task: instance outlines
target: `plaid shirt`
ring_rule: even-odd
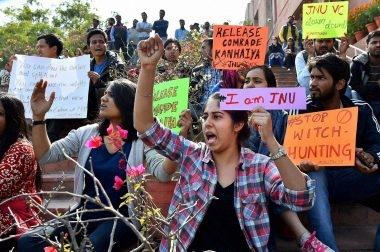
[[[177,251],[185,251],[193,240],[197,229],[202,221],[213,196],[217,179],[216,167],[209,149],[204,143],[194,143],[179,136],[163,126],[156,121],[149,130],[139,136],[147,146],[153,146],[161,153],[180,164],[180,179],[176,186],[169,210],[169,215],[175,215],[170,224],[170,231],[178,237],[179,241],[173,240]],[[307,191],[295,191],[285,188],[278,170],[274,163],[266,156],[254,153],[248,149],[241,147],[241,154],[235,182],[234,199],[234,204],[241,229],[251,250],[262,251],[267,251],[267,246],[270,230],[269,218],[267,206],[270,200],[278,204],[286,206],[294,211],[302,211],[311,208],[313,204],[315,187],[314,182],[305,174]],[[161,242],[160,251],[168,251],[170,240],[164,238]]]

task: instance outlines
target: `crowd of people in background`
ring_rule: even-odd
[[[343,37],[337,47],[336,38],[322,39],[302,39],[302,31],[294,25],[294,16],[290,17],[277,36],[273,36],[268,44],[267,63],[262,66],[246,67],[236,71],[215,69],[212,64],[213,30],[210,22],[205,22],[201,29],[199,23],[191,24],[188,31],[182,18],[174,34],[167,34],[169,23],[165,18],[165,10],[159,10],[159,19],[150,24],[147,12],[142,12],[140,20],[134,19],[131,27],[124,26],[121,15],[108,18],[106,27],[102,29],[100,20],[94,18],[92,27],[87,30],[85,46],[69,53],[55,34],[40,35],[36,41],[37,56],[52,58],[70,57],[90,54],[88,114],[85,120],[64,119],[44,120],[55,98],[44,93],[48,83],[41,81],[36,84],[31,100],[33,119],[31,144],[27,139],[23,104],[8,94],[0,94],[0,184],[2,199],[14,196],[15,192],[32,193],[38,190],[39,169],[36,160],[41,164],[62,160],[61,148],[67,149],[89,171],[89,156],[97,168],[94,172],[104,184],[116,209],[120,204],[120,197],[129,190],[115,192],[108,182],[118,172],[118,157],[108,146],[106,133],[109,126],[120,125],[130,132],[122,147],[132,163],[137,165],[145,160],[148,170],[161,181],[166,181],[177,169],[181,178],[175,192],[168,214],[174,213],[181,199],[204,202],[207,196],[214,195],[222,200],[210,203],[209,208],[201,208],[202,203],[195,206],[200,215],[182,226],[179,236],[184,248],[199,251],[208,250],[231,251],[237,248],[241,251],[275,251],[275,229],[270,222],[272,214],[281,217],[294,233],[302,251],[339,251],[330,214],[330,203],[335,202],[360,202],[379,212],[380,182],[380,47],[380,30],[370,33],[366,39],[367,51],[355,57],[349,65],[346,55],[350,43]],[[306,160],[296,168],[282,148],[289,114],[299,114],[347,107],[359,107],[355,166],[336,169],[321,167]],[[219,108],[221,88],[273,88],[279,86],[272,70],[276,66],[296,71],[296,86],[304,87],[307,95],[307,109],[302,111],[266,110],[258,108],[249,113],[242,111],[224,111]],[[155,81],[160,74],[175,72],[177,77],[189,77],[189,110],[182,113],[179,120],[181,131],[179,136],[163,126],[154,117],[152,111],[152,92]],[[18,243],[19,251],[42,251],[47,244],[40,233],[24,234],[28,229],[41,224],[41,220],[25,213],[35,211],[23,201],[18,201],[12,214],[8,209],[14,205],[0,206],[0,237],[18,234],[22,235],[0,246],[2,252]],[[203,38],[201,46],[201,58],[195,66],[183,66],[178,63],[184,41],[191,40],[194,32],[200,33]],[[112,226],[112,221],[102,221],[89,227],[89,240],[96,251],[106,251]],[[77,169],[75,175],[75,193],[95,195],[92,179]],[[127,226],[117,223],[115,241],[118,246],[131,246],[138,239]],[[18,59],[11,57],[1,73],[1,89],[6,93],[13,61]],[[102,137],[106,144],[101,149],[91,150],[84,147],[84,143],[94,134]],[[172,222],[169,230],[176,230],[191,211],[185,209]],[[8,229],[13,222],[11,216],[20,216],[21,220],[30,219],[22,229]],[[137,86],[127,79],[127,72],[135,67],[139,75]],[[307,211],[310,226],[305,227],[298,217],[297,211]],[[110,217],[105,213],[98,212],[82,217],[86,219]],[[57,227],[47,234],[52,240],[65,229]],[[120,209],[125,215],[133,214],[133,205]],[[96,205],[86,205],[83,201],[74,206],[95,209]],[[376,237],[376,249],[380,252],[380,228]],[[161,243],[161,250],[165,251],[168,241],[165,237]],[[200,139],[195,137],[196,133],[201,133]]]

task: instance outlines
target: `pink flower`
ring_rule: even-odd
[[[114,183],[113,188],[116,190],[120,190],[124,183],[124,182],[119,176],[115,176],[114,179]]]
[[[103,143],[102,144],[102,140],[101,136],[92,136],[91,139],[88,140],[85,145],[87,145],[85,146],[92,149],[100,147]]]
[[[126,160],[123,158],[119,160],[119,168],[121,169],[125,169],[126,167]]]
[[[55,247],[51,246],[47,247],[44,247],[44,252],[58,252]]]
[[[115,146],[116,149],[121,149],[123,143],[123,139],[126,139],[128,135],[128,131],[123,129],[119,126],[116,126],[116,131],[114,128],[111,123],[107,129],[108,136],[111,144]]]
[[[135,167],[130,167],[130,168],[126,170],[127,174],[128,177],[132,178],[140,176],[145,173],[145,167],[141,164]]]
[[[108,136],[110,141],[110,145],[111,144],[118,150],[120,150],[122,146],[123,142],[121,138],[120,137],[120,136],[119,136],[112,135]]]
[[[119,133],[121,138],[123,139],[127,139],[128,135],[128,131],[123,129],[119,126],[117,126],[117,129]]]
[[[112,134],[114,130],[113,131],[113,126],[114,125],[110,124],[107,129],[107,133],[108,135]]]

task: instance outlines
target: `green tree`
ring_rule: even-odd
[[[98,18],[97,15],[91,12],[90,4],[86,1],[78,0],[71,0],[73,1],[68,1],[61,3],[59,7],[56,8],[55,13],[56,14],[53,18],[53,25],[62,29],[65,31],[80,30],[85,30],[91,26],[92,20],[94,18]]]
[[[85,38],[87,28],[91,26],[92,20],[96,15],[91,11],[90,4],[85,0],[69,0],[61,4],[54,12],[54,17],[48,9],[44,9],[38,0],[28,0],[21,8],[7,7],[2,11],[10,21],[0,27],[0,67],[3,67],[9,57],[14,54],[26,54],[30,55],[35,53],[35,46],[37,37],[42,34],[53,33],[62,38],[65,47],[72,53],[78,47],[82,48],[86,43]]]

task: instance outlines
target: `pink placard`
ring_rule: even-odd
[[[306,95],[305,88],[301,87],[294,88],[259,88],[237,89],[219,89],[222,96],[222,99],[220,103],[220,108],[223,110],[251,110],[256,107],[260,106],[267,110],[292,109],[306,109]]]

